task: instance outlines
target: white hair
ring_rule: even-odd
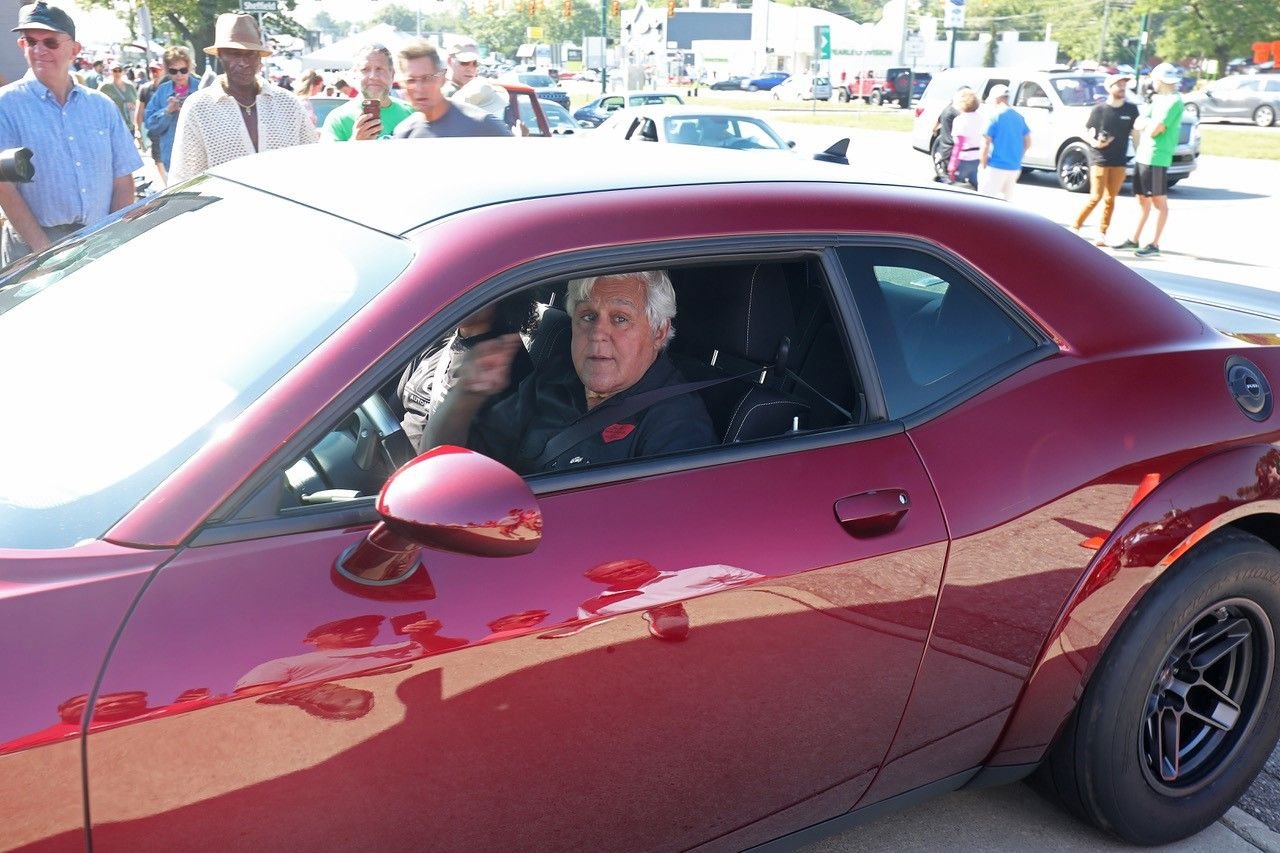
[[[601,280],[620,280],[633,279],[641,281],[646,289],[646,312],[652,331],[656,334],[665,321],[670,325],[663,347],[675,336],[675,330],[672,322],[676,314],[676,295],[666,270],[647,270],[574,279],[569,282],[566,298],[566,308],[571,316],[579,304],[587,300],[595,284]]]

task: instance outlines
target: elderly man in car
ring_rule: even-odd
[[[513,334],[480,343],[466,352],[459,369],[457,382],[427,425],[422,447],[460,443],[501,461],[523,475],[714,445],[718,442],[702,400],[693,389],[678,389],[685,381],[663,351],[674,334],[675,293],[665,271],[644,271],[572,280],[568,288],[567,307],[571,324],[570,358],[552,358],[507,393],[512,361],[521,340]]]

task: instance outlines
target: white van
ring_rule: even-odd
[[[936,148],[939,116],[958,88],[964,85],[972,87],[983,101],[992,86],[1003,83],[1010,88],[1010,104],[1022,114],[1030,128],[1031,146],[1023,157],[1023,169],[1054,170],[1060,186],[1070,191],[1083,192],[1089,189],[1088,145],[1085,141],[1085,125],[1092,107],[1107,99],[1104,73],[1080,71],[1048,71],[1011,68],[952,68],[935,73],[916,107],[912,135],[912,148],[931,155],[936,175],[946,174],[945,164],[940,163]],[[1198,121],[1191,115],[1184,115],[1173,162],[1168,171],[1168,183],[1171,187],[1194,171],[1199,154],[1200,142]]]

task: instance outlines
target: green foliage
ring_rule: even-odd
[[[1152,28],[1157,36],[1153,46],[1153,53],[1163,59],[1174,61],[1203,56],[1218,59],[1221,69],[1233,58],[1249,55],[1252,42],[1280,39],[1280,8],[1275,0],[1177,0],[1149,0],[1138,9],[1151,12]]]
[[[239,11],[239,0],[150,0],[149,5],[154,39],[161,44],[184,44],[191,48],[198,68],[202,73],[207,58],[202,49],[214,42],[216,17],[221,13]],[[264,30],[269,34],[303,35],[304,30],[289,14],[296,6],[295,0],[283,0],[284,13],[264,15]],[[80,0],[85,6],[115,9],[122,18],[129,20],[133,15],[133,8],[108,0]]]
[[[487,7],[475,5],[458,31],[470,33],[478,43],[507,56],[514,56],[519,46],[531,40],[527,36],[527,27],[542,27],[541,43],[581,42],[584,36],[599,36],[601,27],[600,9],[598,5],[590,5],[584,0],[574,0],[572,18],[564,18],[562,0],[544,0],[543,8],[531,15],[526,11],[487,11]],[[619,18],[608,17],[607,35],[616,39],[619,34]]]

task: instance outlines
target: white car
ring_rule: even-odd
[[[823,76],[813,77],[806,75],[796,75],[785,80],[771,90],[772,98],[776,100],[830,100],[833,92],[829,78]]]
[[[1093,106],[1106,100],[1105,75],[1097,72],[1077,71],[1052,71],[1012,68],[950,68],[934,75],[916,107],[911,142],[916,150],[930,154],[936,174],[945,174],[945,166],[939,162],[938,142],[939,116],[961,85],[968,85],[984,100],[993,85],[1006,84],[1011,92],[1009,103],[1023,116],[1030,128],[1031,147],[1025,153],[1022,163],[1024,169],[1055,171],[1060,187],[1070,191],[1083,192],[1089,189],[1088,145],[1085,141],[1085,125]],[[1196,169],[1200,146],[1199,124],[1192,116],[1184,115],[1173,162],[1168,171],[1168,186],[1172,186]]]
[[[730,149],[794,153],[795,142],[786,140],[761,117],[730,110],[701,108],[693,105],[671,106],[651,105],[616,111],[589,136],[593,139],[666,143]],[[821,161],[848,164],[846,153],[849,139],[844,139],[813,157]]]

